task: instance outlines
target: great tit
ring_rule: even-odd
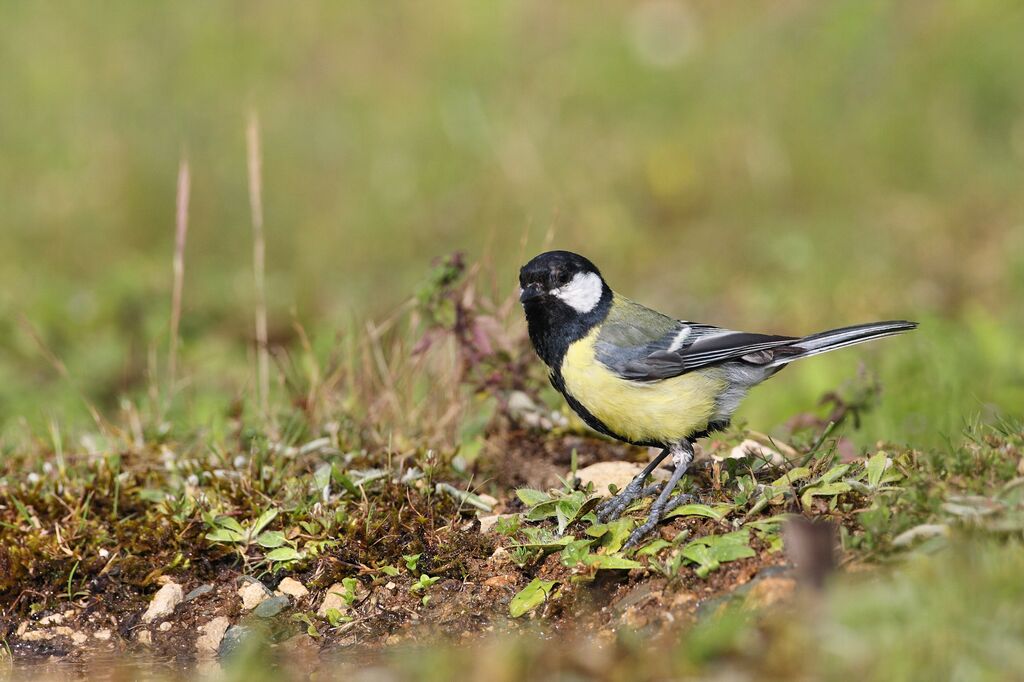
[[[617,495],[597,508],[601,522],[617,518],[635,499],[658,492],[658,484],[645,488],[644,480],[670,454],[675,469],[651,507],[648,520],[633,532],[626,544],[632,547],[654,527],[666,512],[691,498],[686,495],[671,495],[693,458],[693,441],[726,426],[749,389],[777,373],[790,362],[825,352],[916,328],[915,322],[891,321],[863,324],[797,337],[740,332],[703,324],[674,319],[620,296],[609,287],[592,261],[569,251],[550,251],[537,256],[521,268],[519,279],[523,306],[533,347],[550,371],[550,381],[587,425],[604,434],[631,444],[662,447],[660,454]]]

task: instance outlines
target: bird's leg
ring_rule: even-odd
[[[686,471],[694,456],[692,445],[689,441],[684,440],[671,448],[672,458],[675,468],[669,480],[665,485],[657,499],[652,505],[646,522],[634,530],[624,545],[624,549],[634,546],[655,527],[667,511],[692,498],[691,496],[683,494],[672,497],[672,492]]]
[[[669,448],[665,448],[622,490],[615,496],[600,505],[596,510],[599,521],[603,523],[618,518],[626,508],[636,500],[645,495],[652,494],[656,489],[655,485],[644,489],[643,483],[651,473],[670,453]]]

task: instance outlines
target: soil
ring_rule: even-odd
[[[581,632],[610,640],[622,626],[654,636],[691,621],[756,580],[778,579],[785,558],[754,541],[755,557],[726,564],[703,580],[688,568],[670,580],[655,572],[640,569],[583,574],[560,564],[557,553],[526,569],[516,566],[500,546],[508,540],[494,533],[480,534],[478,521],[469,509],[442,509],[425,523],[397,513],[392,533],[326,554],[306,571],[291,575],[309,589],[308,595],[294,602],[279,617],[264,619],[244,611],[237,592],[243,580],[243,567],[230,555],[210,558],[198,548],[188,569],[169,569],[145,585],[113,570],[89,582],[88,596],[78,597],[27,587],[3,612],[17,615],[0,629],[18,666],[44,666],[58,660],[69,671],[79,662],[140,657],[154,665],[192,666],[202,659],[195,645],[202,626],[219,616],[263,630],[277,653],[291,661],[307,659],[314,666],[339,655],[348,660],[368,660],[387,647],[443,641],[465,644],[495,633],[544,627],[565,636]],[[569,436],[558,439],[513,430],[489,441],[479,474],[499,501],[495,513],[523,510],[513,491],[522,485],[542,489],[560,485],[575,449],[579,467],[606,460],[647,461],[646,451],[593,438]],[[359,596],[344,616],[351,619],[333,628],[314,615],[330,585],[354,574],[360,582]],[[559,582],[561,592],[526,617],[514,620],[508,616],[510,599],[535,577]],[[169,618],[145,624],[141,619],[162,579],[179,583],[185,594],[202,587],[206,592],[180,604]],[[376,570],[386,559],[415,551],[421,553],[418,570],[441,579],[429,588],[430,601],[425,606],[408,571],[389,577]],[[658,527],[663,538],[670,539],[686,529],[694,537],[709,532],[720,522],[693,517],[672,519]],[[316,627],[318,636],[307,635],[307,624],[291,617],[307,613]],[[271,591],[285,575],[259,576]],[[45,604],[41,610],[29,609],[29,603]]]

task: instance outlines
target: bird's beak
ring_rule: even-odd
[[[520,298],[521,303],[524,303],[542,296],[545,292],[541,285],[537,283],[533,283],[521,289]]]

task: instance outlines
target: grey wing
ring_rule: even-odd
[[[653,381],[670,378],[704,367],[734,360],[756,365],[766,364],[774,359],[776,351],[792,343],[796,338],[734,331],[709,325],[675,320],[672,328],[639,345],[621,345],[614,342],[616,336],[614,327],[606,334],[603,328],[595,345],[598,360],[625,379],[637,381]]]

